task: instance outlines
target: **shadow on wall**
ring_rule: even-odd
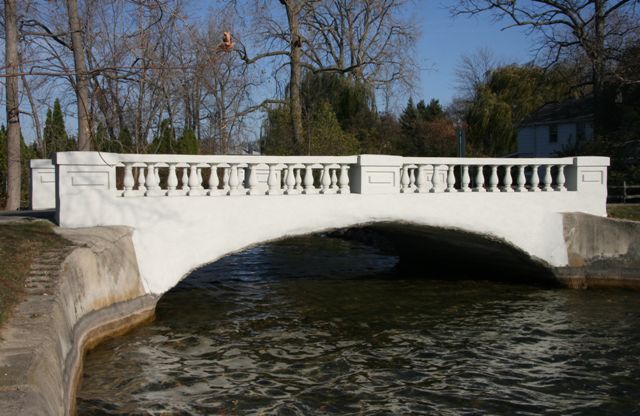
[[[384,251],[398,256],[400,260],[397,267],[404,273],[418,277],[448,280],[483,280],[556,287],[561,285],[551,269],[542,262],[535,259],[523,251],[501,240],[473,233],[458,230],[399,223],[380,223],[335,231],[333,235],[375,246]]]

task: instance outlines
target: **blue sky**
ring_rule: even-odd
[[[456,1],[416,0],[415,18],[422,29],[422,34],[417,45],[417,56],[419,63],[423,67],[415,97],[425,99],[438,98],[443,105],[449,104],[455,93],[455,70],[463,55],[473,53],[482,48],[490,49],[499,61],[507,63],[515,62],[522,63],[530,61],[533,56],[532,52],[533,40],[524,30],[517,28],[502,30],[506,22],[496,22],[488,15],[470,17],[462,16],[452,18],[446,6]]]

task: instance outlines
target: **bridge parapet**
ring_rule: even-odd
[[[60,194],[92,190],[109,190],[115,196],[128,197],[257,195],[422,193],[489,192],[547,192],[584,191],[606,194],[606,178],[609,159],[604,157],[531,158],[447,158],[407,157],[380,155],[338,156],[254,156],[152,155],[87,152],[65,152],[55,155],[62,186]]]

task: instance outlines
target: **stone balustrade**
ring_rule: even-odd
[[[114,166],[124,169],[122,185],[117,187],[118,193],[125,197],[140,196],[206,196],[332,194],[344,194],[350,192],[349,179],[349,168],[357,163],[357,157],[288,157],[222,156],[146,155],[116,155]]]
[[[106,189],[121,197],[173,197],[263,195],[362,194],[488,192],[568,192],[588,189],[606,193],[606,176],[607,158],[595,157],[542,158],[534,159],[504,158],[424,158],[378,155],[343,156],[257,156],[151,155],[86,152],[57,153],[56,162],[61,178],[69,176],[71,182],[64,182],[77,190]]]

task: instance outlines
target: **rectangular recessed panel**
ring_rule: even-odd
[[[55,183],[55,173],[53,172],[49,173],[41,173],[40,176],[40,182],[43,183]]]
[[[78,187],[85,187],[100,188],[109,189],[109,172],[68,172],[71,176],[71,185]]]
[[[582,174],[582,182],[585,183],[596,183],[603,184],[603,172],[599,170],[597,171],[583,171]]]
[[[376,184],[395,185],[395,172],[391,171],[372,171],[368,173],[368,184]]]

